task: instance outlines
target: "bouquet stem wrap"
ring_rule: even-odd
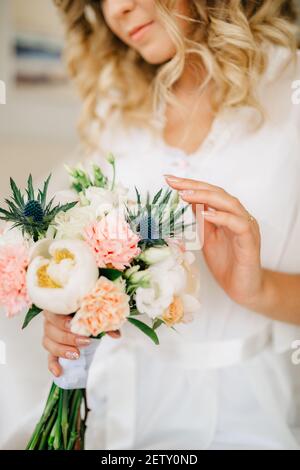
[[[85,425],[88,412],[85,389],[88,375],[88,370],[99,342],[97,339],[93,339],[91,344],[87,347],[82,349],[80,357],[77,361],[60,359],[60,363],[63,368],[63,375],[55,380],[52,385],[43,414],[35,429],[31,438],[27,446],[27,450],[84,450],[84,445]]]
[[[99,339],[92,339],[90,345],[80,350],[80,358],[76,360],[72,360],[61,358],[58,360],[63,370],[63,374],[59,377],[54,379],[54,383],[59,387],[66,390],[82,389],[86,387],[88,372],[89,368],[94,356],[96,350],[99,343]]]

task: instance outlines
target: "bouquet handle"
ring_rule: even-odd
[[[54,379],[54,383],[59,387],[66,390],[85,389],[87,383],[88,371],[99,343],[99,339],[93,339],[90,345],[81,349],[80,350],[80,355],[79,359],[75,360],[71,360],[62,358],[59,358],[59,362],[63,370],[63,372],[61,376]]]

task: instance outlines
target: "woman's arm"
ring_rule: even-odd
[[[267,269],[263,269],[263,275],[261,288],[255,297],[250,302],[246,302],[242,305],[252,310],[270,317],[273,319],[286,322],[300,325],[300,274],[291,274],[273,271]]]
[[[264,269],[261,265],[261,244],[260,227],[255,218],[249,217],[249,213],[237,198],[227,192],[222,188],[205,182],[165,175],[168,184],[174,189],[178,190],[183,200],[191,204],[197,218],[200,203],[206,210],[202,213],[205,219],[204,230],[204,240],[201,248],[206,262],[215,279],[228,295],[233,300],[238,304],[276,320],[300,325],[300,274],[288,274]],[[207,211],[208,207],[213,211]]]

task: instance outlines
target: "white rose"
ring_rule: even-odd
[[[171,284],[163,272],[155,271],[151,273],[150,287],[145,288],[143,287],[137,287],[135,298],[138,311],[143,314],[147,314],[149,317],[153,319],[160,316],[163,312],[170,304],[173,298],[173,288]],[[148,271],[152,270],[150,267]]]
[[[11,223],[5,223],[0,231],[0,245],[8,245],[24,243],[24,239],[25,241],[27,239],[22,235],[22,231],[18,228],[12,228],[13,224]],[[28,238],[28,244],[30,241],[28,236]]]
[[[54,221],[56,232],[55,239],[76,239],[83,240],[83,229],[92,222],[96,220],[96,212],[94,208],[90,206],[78,207],[76,206],[66,212],[61,212],[55,217]]]
[[[90,205],[94,210],[98,217],[102,217],[106,213],[111,211],[115,207],[122,207],[126,200],[127,190],[123,186],[119,185],[112,191],[103,188],[93,187],[88,188],[85,192],[85,198],[89,201]]]

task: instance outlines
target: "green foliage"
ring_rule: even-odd
[[[34,305],[32,305],[30,309],[29,309],[27,313],[23,324],[22,329],[25,329],[31,321],[34,318],[39,314],[40,314],[42,310]]]
[[[144,205],[139,192],[135,187],[136,195],[136,207],[132,211],[126,204],[126,218],[133,231],[139,234],[141,238],[139,245],[142,250],[152,246],[162,245],[166,244],[165,240],[170,237],[175,237],[179,233],[183,233],[187,226],[184,223],[184,213],[190,205],[178,208],[179,201],[178,194],[167,188],[166,190],[160,189],[154,196],[152,200],[148,191]]]
[[[10,183],[12,194],[11,198],[5,200],[7,208],[0,208],[0,219],[13,223],[13,227],[20,227],[24,236],[25,232],[35,241],[44,236],[53,220],[58,213],[67,211],[76,205],[77,201],[61,205],[53,206],[54,198],[47,204],[47,195],[49,183],[51,177],[51,173],[44,183],[43,190],[39,189],[36,196],[33,186],[32,175],[29,175],[27,186],[23,195],[12,178],[10,178]]]

